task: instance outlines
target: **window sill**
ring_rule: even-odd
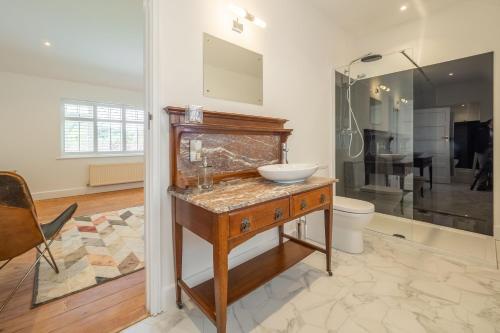
[[[72,155],[63,155],[56,158],[57,160],[76,159],[83,159],[104,158],[125,157],[137,157],[144,156],[144,153],[134,153],[130,154],[97,154],[91,155],[93,154],[87,155],[76,155],[78,154]]]

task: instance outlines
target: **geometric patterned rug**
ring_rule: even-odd
[[[110,212],[72,218],[66,225],[50,247],[60,271],[58,275],[43,258],[36,267],[32,303],[32,307],[40,305],[89,288],[134,272],[144,268],[144,207],[140,206]]]

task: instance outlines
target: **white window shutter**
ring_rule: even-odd
[[[83,154],[87,155],[112,154],[127,154],[144,152],[144,111],[136,108],[126,106],[105,104],[93,102],[85,102],[67,101],[63,103],[63,136],[63,154]]]

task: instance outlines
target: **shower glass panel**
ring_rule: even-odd
[[[414,186],[420,186],[422,179],[413,175],[413,161],[414,157],[413,146],[413,65],[400,52],[385,55],[380,59],[371,62],[357,61],[350,66],[340,68],[335,71],[336,115],[336,175],[341,181],[337,186],[337,195],[368,201],[374,204],[376,213],[374,218],[368,228],[383,233],[412,239],[413,199]],[[349,109],[349,81],[350,83],[350,104],[352,113]]]
[[[419,67],[414,73],[414,145],[415,157],[414,164],[416,173],[426,181],[418,196],[414,195],[414,241],[432,245],[433,237],[428,237],[430,227],[441,227],[457,229],[489,236],[493,235],[493,81],[494,57],[493,53],[487,53]]]

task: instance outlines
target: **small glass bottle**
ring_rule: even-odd
[[[184,121],[186,123],[198,124],[202,124],[203,122],[203,108],[202,106],[194,105],[188,105],[186,108],[185,116]]]
[[[212,166],[208,164],[208,160],[207,156],[204,156],[202,162],[202,163],[198,170],[198,188],[202,190],[212,190],[213,186],[213,173]]]

